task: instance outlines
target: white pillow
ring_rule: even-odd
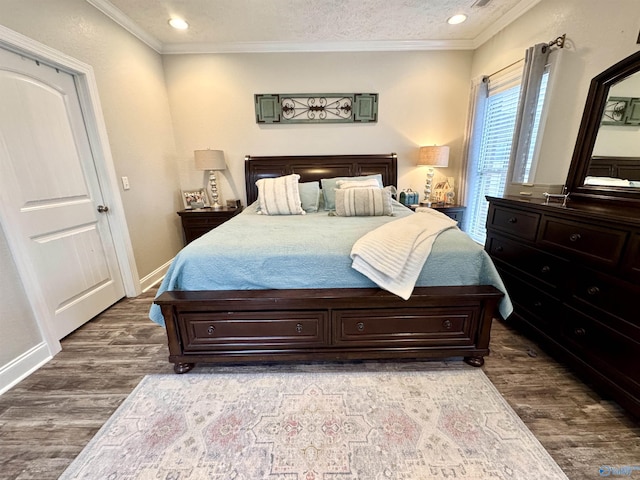
[[[260,209],[259,213],[266,215],[303,215],[307,213],[302,209],[298,183],[300,177],[297,173],[286,176],[260,179],[256,183],[258,190],[258,197]]]
[[[375,179],[368,179],[366,180],[340,180],[336,182],[336,186],[340,189],[355,188],[380,188],[379,182]]]

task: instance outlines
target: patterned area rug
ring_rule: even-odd
[[[349,367],[269,368],[229,367],[197,371],[184,375],[152,375],[146,376],[60,478],[66,480],[73,479],[254,480],[263,479],[286,480],[410,480],[448,478],[465,479],[567,479],[561,470],[502,397],[480,369],[443,363],[401,364]]]

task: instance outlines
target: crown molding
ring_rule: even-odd
[[[489,40],[507,26],[516,20],[542,1],[540,0],[521,0],[517,5],[493,23],[476,37],[473,42],[473,49],[477,49]]]
[[[426,41],[360,41],[338,42],[248,42],[226,43],[180,43],[164,45],[161,54],[192,54],[215,53],[287,53],[306,52],[310,53],[317,52],[373,52],[398,51],[447,50],[470,50],[474,48],[472,40],[430,40]]]
[[[107,0],[85,0],[90,4],[99,10],[130,33],[146,44],[158,53],[162,53],[163,44],[156,38],[148,33],[119,9]]]

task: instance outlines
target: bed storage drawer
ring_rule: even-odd
[[[395,346],[410,345],[429,346],[433,345],[466,346],[473,345],[478,313],[475,309],[471,307],[466,311],[438,308],[419,310],[413,309],[339,310],[333,311],[333,325],[334,337],[333,344],[338,345],[356,344],[367,345],[382,345],[389,346],[392,342]]]
[[[328,315],[326,311],[284,312],[225,312],[185,313],[179,316],[179,325],[184,344],[184,352],[199,352],[205,347],[215,346],[221,349],[256,348],[267,349],[288,344],[296,347],[307,346],[325,346],[329,337],[328,332]]]

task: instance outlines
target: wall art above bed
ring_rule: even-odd
[[[334,93],[326,93],[324,94],[258,94],[254,95],[256,122],[262,124],[311,123],[370,123],[377,122],[378,110],[378,93],[354,93],[350,94]]]

